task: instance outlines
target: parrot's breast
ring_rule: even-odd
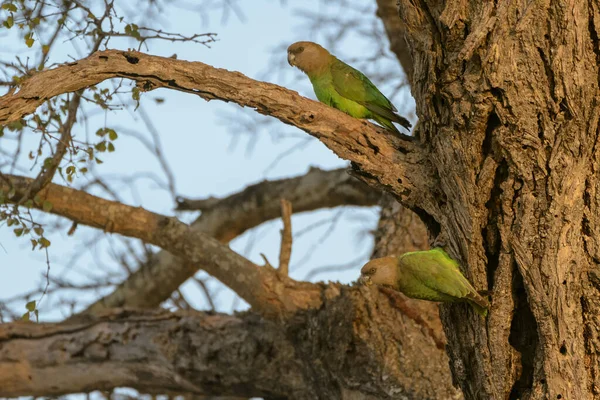
[[[372,113],[365,107],[360,104],[342,96],[336,91],[330,77],[324,76],[325,77],[311,78],[311,82],[316,96],[321,102],[342,111],[355,118],[366,118],[364,119],[372,118]]]

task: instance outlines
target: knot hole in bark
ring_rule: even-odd
[[[513,264],[513,280],[512,284],[513,290],[514,309],[509,338],[509,344],[521,354],[521,372],[519,377],[514,383],[508,400],[516,400],[526,397],[532,388],[533,384],[534,368],[534,359],[539,340],[537,332],[537,323],[529,305],[526,291],[525,290],[523,279],[517,267],[516,263]]]
[[[124,55],[128,63],[129,62],[131,64],[136,64],[139,62],[139,58],[128,53],[124,53]]]

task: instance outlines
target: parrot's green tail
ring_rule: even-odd
[[[392,122],[393,121],[398,123],[408,130],[410,129],[411,125],[409,121],[402,117],[394,113],[389,113],[389,117],[390,116],[394,116],[394,119],[391,120],[387,118],[388,115],[384,116],[379,115],[374,112],[372,118],[377,122],[392,132],[399,134],[401,134],[400,132]]]
[[[469,300],[468,302],[474,309],[477,313],[484,317],[486,317],[488,313],[488,308],[486,307],[484,307],[478,304],[473,301]]]
[[[472,306],[477,313],[485,317],[487,316],[488,312],[489,304],[488,300],[481,296],[486,295],[487,291],[482,291],[478,293],[477,292],[469,293],[466,297],[466,299],[471,306]]]
[[[373,119],[381,125],[386,128],[390,131],[399,134],[401,133],[399,131],[391,121],[383,117],[374,114]]]

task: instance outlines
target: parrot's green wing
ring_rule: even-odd
[[[394,106],[377,88],[366,76],[359,71],[339,60],[335,59],[330,66],[333,86],[337,93],[346,98],[362,105],[375,114],[391,121],[397,122],[409,129],[411,125],[407,120],[395,113],[397,110]]]
[[[415,279],[421,282],[424,286],[441,293],[457,298],[466,298],[471,293],[477,293],[470,283],[461,273],[458,267],[458,263],[452,259],[441,249],[435,249],[429,251],[415,252],[407,253],[400,257],[399,261],[404,272],[409,273]]]

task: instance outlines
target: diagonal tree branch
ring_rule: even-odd
[[[280,216],[280,198],[285,197],[294,204],[294,213],[347,205],[364,206],[375,206],[381,194],[349,175],[345,169],[325,171],[312,167],[307,174],[299,177],[270,181],[264,181],[248,187],[242,191],[222,199],[211,198],[203,200],[180,200],[179,209],[202,210],[201,216],[191,224],[192,228],[211,236],[223,243],[227,243],[247,230]],[[83,313],[94,314],[108,308],[124,307],[143,308],[156,307],[164,301],[183,283],[204,266],[175,257],[167,251],[160,251],[157,255],[144,264],[110,294],[99,300],[86,309]]]
[[[408,78],[408,82],[411,82],[413,74],[413,61],[408,47],[406,42],[404,24],[399,15],[397,0],[377,0],[378,9],[377,10],[377,15],[382,21],[388,38],[390,42],[390,49],[396,56]]]
[[[60,130],[61,134],[56,147],[56,151],[48,165],[45,164],[42,170],[21,198],[21,203],[29,199],[33,199],[38,192],[52,180],[71,143],[72,137],[72,129],[76,121],[82,95],[81,90],[74,94],[72,99],[69,101],[67,111],[67,118],[65,122],[60,124]]]
[[[106,232],[118,233],[125,236],[137,238],[160,247],[197,265],[201,265],[207,272],[228,286],[250,304],[255,310],[267,315],[281,315],[302,308],[317,307],[321,302],[319,286],[306,282],[298,282],[279,274],[269,266],[260,267],[234,252],[213,238],[192,228],[176,219],[150,212],[140,207],[134,207],[103,199],[77,190],[51,183],[38,193],[42,202],[47,201],[53,205],[51,213],[66,217],[78,223],[102,229]],[[18,202],[27,189],[32,180],[24,177],[4,175],[0,185],[0,190],[8,191],[15,188],[16,194],[11,201]]]
[[[136,80],[143,91],[162,87],[195,94],[207,100],[219,99],[254,108],[259,113],[272,116],[287,124],[293,125],[316,137],[342,158],[352,161],[358,177],[373,186],[384,187],[409,207],[421,208],[433,215],[436,207],[431,188],[435,181],[429,161],[417,143],[407,136],[400,138],[366,121],[355,119],[326,105],[301,97],[296,93],[279,86],[250,79],[239,73],[215,68],[199,62],[190,62],[148,55],[133,51],[108,50],[95,53],[84,59],[35,74],[24,82],[19,91],[0,97],[0,124],[6,124],[33,112],[43,101],[63,93],[80,90],[108,79],[120,77]]]

